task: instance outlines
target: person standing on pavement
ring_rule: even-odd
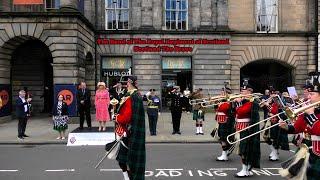
[[[147,104],[148,105],[147,112],[148,116],[149,124],[150,135],[152,136],[156,136],[157,133],[156,132],[157,126],[158,116],[160,112],[159,109],[160,103],[160,99],[155,93],[156,90],[154,89],[150,89],[150,91],[146,94]]]
[[[24,90],[20,90],[19,92],[19,96],[16,101],[16,115],[19,121],[18,124],[18,139],[23,139],[26,137],[30,137],[25,134],[25,133],[27,122],[29,112],[28,103],[31,102],[32,99],[30,98],[25,99],[26,93]]]
[[[191,93],[188,87],[183,91],[183,97],[184,95],[183,105],[185,109],[186,112],[189,113],[190,113],[191,109],[191,106],[189,102]]]
[[[200,104],[197,104],[193,105],[193,119],[196,123],[196,135],[204,135],[203,130],[204,113],[204,109]],[[191,94],[191,99],[198,100],[203,99],[204,97],[202,93],[202,88],[200,88],[195,92]]]
[[[110,104],[110,100],[109,93],[104,82],[99,82],[97,86],[98,88],[95,95],[95,99],[96,115],[96,119],[99,123],[99,131],[105,131],[106,129],[106,122],[109,121],[110,121],[110,116],[108,110]]]
[[[119,153],[116,159],[119,163],[119,165],[123,172],[124,180],[145,180],[146,149],[145,151],[145,115],[142,98],[139,94],[137,87],[137,80],[136,76],[129,76],[125,82],[128,91],[121,100],[118,112],[115,117],[116,125],[116,130],[115,128],[117,139],[123,138],[121,143]]]
[[[183,96],[180,91],[180,87],[179,86],[175,86],[172,88],[174,88],[170,93],[169,91],[169,95],[171,98],[171,108],[170,106],[171,114],[172,118],[173,130],[172,134],[177,134],[181,135],[180,128],[180,123],[181,119],[182,111],[181,101]]]
[[[78,109],[80,117],[80,130],[84,129],[83,128],[84,120],[85,117],[87,124],[87,125],[90,129],[91,127],[91,118],[90,114],[91,102],[91,96],[90,91],[86,88],[86,84],[85,82],[81,82],[79,90],[77,92],[77,99]]]
[[[59,96],[58,94],[58,99],[57,101],[53,107],[52,112],[53,118],[52,116],[54,126],[53,129],[59,132],[59,136],[55,139],[60,139],[64,140],[65,138],[65,132],[67,128],[68,130],[68,124],[67,124],[69,119],[68,114],[68,105],[64,102],[64,96],[60,94]]]

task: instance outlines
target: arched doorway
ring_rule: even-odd
[[[13,100],[16,98],[20,89],[26,89],[31,95],[33,100],[32,101],[33,113],[46,112],[46,113],[51,112],[52,107],[53,103],[53,69],[52,65],[53,59],[50,51],[48,47],[42,42],[39,40],[31,39],[27,40],[21,44],[14,50],[12,54],[11,65],[11,80]]]
[[[240,73],[241,85],[243,82],[244,77],[249,79],[249,84],[253,87],[255,92],[259,92],[263,93],[265,89],[266,89],[270,86],[272,86],[277,90],[282,91],[280,92],[287,91],[287,87],[292,86],[292,78],[293,68],[290,66],[281,62],[273,60],[259,60],[250,63],[241,68]]]

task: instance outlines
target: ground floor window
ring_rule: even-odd
[[[122,76],[129,75],[132,73],[132,61],[131,57],[102,57],[101,62],[102,69],[101,74],[101,80],[105,82],[109,88],[109,92],[113,90],[113,86],[117,84]]]
[[[170,97],[169,99],[168,94],[173,88],[173,86],[180,86],[181,93],[188,88],[191,92],[192,88],[192,65],[191,58],[189,57],[163,57],[162,60],[162,82],[161,87],[162,101],[162,105],[164,110],[168,110],[170,106]]]

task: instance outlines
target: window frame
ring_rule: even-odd
[[[273,30],[263,30],[262,32],[262,30],[258,30],[258,20],[259,14],[258,9],[259,11],[258,5],[258,1],[262,2],[260,1],[262,0],[256,0],[255,3],[255,29],[256,33],[278,33],[279,25],[279,0],[273,0],[271,1],[275,1],[276,5],[276,9],[275,14],[276,12],[275,17],[272,13],[272,17],[270,18],[276,17],[275,20],[275,28],[274,32]],[[266,15],[267,19],[271,14],[266,13],[265,17]],[[270,1],[272,0],[268,0],[266,1]],[[273,13],[275,12],[271,12]],[[259,28],[261,29],[261,27]],[[270,24],[271,26],[271,23]]]
[[[167,0],[164,0],[163,4],[164,16],[164,24],[165,30],[178,30],[185,31],[189,30],[188,26],[189,18],[189,0],[169,0],[171,3],[171,1],[175,1],[176,5],[176,8],[174,9],[167,9]],[[182,14],[181,16],[181,21],[180,19],[181,24],[181,28],[179,28],[179,16],[180,12],[181,14],[184,12],[186,13],[186,21],[185,19],[186,26],[184,30],[181,23],[185,21],[182,21]],[[184,11],[182,8],[182,4],[180,10],[177,4],[177,2],[185,1],[186,5],[186,9]],[[172,12],[174,12],[176,17],[175,16],[175,20],[173,21],[171,17]],[[171,23],[173,22],[175,22],[175,29],[171,28]],[[167,12],[169,12],[170,16],[169,21],[167,21]],[[167,22],[169,22],[169,27],[168,29]]]
[[[130,2],[132,1],[128,0],[128,7],[126,8],[122,8],[124,7],[119,8],[118,5],[117,5],[119,1],[123,1],[122,2],[125,0],[110,0],[115,4],[116,4],[113,8],[108,8],[108,0],[105,0],[105,29],[107,30],[129,30],[130,28]],[[128,16],[127,20],[128,26],[126,29],[125,28],[119,29],[119,23],[121,23],[117,17],[117,15],[115,18],[116,24],[116,28],[113,28],[113,21],[111,27],[112,28],[108,28],[108,17],[109,19],[108,13],[109,11],[114,12],[113,14],[112,12],[112,19],[114,15],[115,14],[117,14],[117,11],[122,11],[127,12]],[[125,22],[126,21],[123,21],[123,27]],[[115,1],[117,2],[115,3],[113,2]],[[121,20],[121,17],[120,18]]]
[[[58,6],[59,7],[51,8],[53,7],[48,8],[47,5],[47,0],[44,0],[44,6],[46,11],[49,10],[55,10],[60,8],[61,2],[60,0],[56,0],[54,1],[59,1]],[[49,0],[51,1],[51,5],[52,5],[52,1],[54,0]]]

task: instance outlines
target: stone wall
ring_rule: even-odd
[[[0,17],[0,84],[11,84],[10,75],[11,61],[14,50],[26,41],[34,39],[39,40],[45,44],[49,49],[53,59],[53,80],[54,84],[76,84],[85,79],[85,58],[88,53],[92,54],[95,59],[95,42],[93,30],[84,23],[77,16],[73,16],[55,16],[47,17],[43,16],[23,17],[12,17],[8,18],[4,17]],[[95,89],[94,76],[89,81],[89,88],[93,90]],[[19,88],[13,88],[13,94],[16,95]]]
[[[240,68],[251,62],[258,60],[269,60],[267,59],[275,60],[287,65],[293,69],[293,85],[300,91],[303,84],[304,85],[306,80],[308,76],[308,72],[316,70],[315,63],[315,54],[314,50],[315,44],[315,38],[299,37],[292,36],[286,37],[271,37],[255,36],[251,37],[247,36],[242,36],[232,36],[232,42],[230,59],[231,63],[231,85],[232,89],[238,90],[240,86]]]
[[[230,45],[183,45],[193,47],[193,52],[189,53],[166,53],[162,52],[158,53],[141,53],[133,52],[133,45],[98,45],[97,49],[98,67],[100,67],[101,60],[99,56],[128,56],[132,57],[133,67],[133,74],[138,76],[139,82],[139,88],[144,92],[146,92],[153,87],[159,91],[161,87],[161,78],[162,68],[161,61],[162,57],[191,57],[192,61],[192,72],[193,80],[192,78],[193,89],[201,88],[206,89],[210,89],[211,93],[217,94],[220,89],[222,88],[225,81],[230,81],[231,77],[230,76]],[[125,38],[143,38],[160,39],[164,38],[177,39],[195,39],[202,38],[213,39],[217,38],[220,39],[231,38],[227,35],[163,35],[151,34],[147,35],[143,34],[128,35],[112,35],[108,34],[108,38],[122,39]],[[97,77],[99,80],[101,77],[100,72],[98,72]]]
[[[287,0],[278,0],[278,32],[297,32],[314,31],[315,29],[314,21],[315,17],[315,0],[301,0],[297,1]],[[256,0],[238,0],[234,1],[229,1],[228,3],[229,25],[230,29],[235,31],[250,32],[255,32],[256,16]]]
[[[218,29],[225,30],[228,24],[228,0],[189,0],[188,18],[189,22],[188,27],[189,30],[196,30],[200,29],[209,30],[214,30]],[[130,16],[129,25],[130,29],[139,29],[150,28],[158,30],[165,30],[164,13],[164,0],[135,0],[130,2]],[[97,3],[98,11],[98,29],[103,30],[105,29],[105,6],[104,1]]]

